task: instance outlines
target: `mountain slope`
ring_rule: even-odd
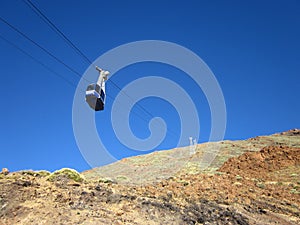
[[[145,174],[133,175],[129,169],[125,169],[127,178],[121,178],[120,172],[125,173],[121,169],[120,162],[110,165],[105,168],[97,168],[80,174],[70,169],[62,169],[51,174],[45,171],[22,171],[10,173],[6,170],[0,173],[0,225],[15,224],[181,224],[233,224],[248,225],[283,224],[287,225],[300,224],[300,130],[293,130],[274,135],[254,138],[244,141],[227,141],[216,143],[199,144],[196,153],[190,156],[180,153],[188,149],[179,149],[156,153],[123,160],[128,165],[145,172]],[[160,165],[171,158],[176,158],[183,161],[176,165],[184,165],[167,179],[155,180],[156,175],[140,167],[159,170]],[[213,145],[221,146],[219,153],[207,169],[203,170],[201,158],[208,147],[215,149]],[[171,163],[166,163],[163,170],[168,172],[173,168],[167,168]],[[136,179],[140,184],[130,183],[125,179],[132,180]],[[186,156],[189,160],[189,164],[184,161]],[[111,179],[102,179],[107,175]],[[166,158],[160,159],[161,154]],[[99,173],[107,170],[106,174]],[[191,163],[197,164],[194,168]]]
[[[195,154],[190,155],[190,148],[187,147],[155,152],[146,155],[142,155],[124,159],[109,165],[82,172],[87,179],[93,179],[101,177],[105,179],[108,178],[117,182],[127,184],[142,184],[151,183],[166,179],[170,177],[185,174],[196,174],[205,172],[207,173],[216,171],[221,165],[231,157],[238,156],[248,151],[258,151],[264,147],[269,146],[277,146],[300,147],[300,137],[299,130],[296,129],[268,136],[262,136],[240,141],[225,141],[209,143],[197,144]]]

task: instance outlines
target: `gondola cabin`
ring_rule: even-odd
[[[96,69],[100,72],[99,77],[97,83],[93,83],[87,86],[85,99],[88,104],[90,107],[91,108],[96,111],[99,111],[104,109],[105,101],[105,82],[109,73],[110,72],[102,70],[99,68]]]
[[[104,109],[105,97],[105,93],[96,83],[88,85],[86,92],[86,101],[90,107],[96,111],[99,111]]]

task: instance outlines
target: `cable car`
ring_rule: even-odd
[[[89,85],[88,86],[86,90],[85,100],[92,109],[96,111],[99,111],[104,109],[105,99],[106,95],[105,94],[105,81],[106,81],[109,74],[109,72],[101,69],[98,67],[95,68],[99,71],[99,76],[97,82],[98,83],[93,83]]]

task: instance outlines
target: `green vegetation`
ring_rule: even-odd
[[[113,183],[113,180],[110,178],[100,178],[99,181],[101,183]]]
[[[291,189],[290,193],[293,194],[300,194],[300,190],[299,192],[296,188],[292,188],[294,189]]]
[[[51,174],[48,178],[49,181],[57,181],[64,180],[65,178],[76,181],[77,182],[82,182],[84,180],[83,176],[76,171],[76,170],[68,168],[64,168],[59,170],[58,170],[52,173]]]
[[[23,175],[35,176],[35,172],[32,170],[24,170],[19,172]]]
[[[49,171],[43,170],[38,171],[36,172],[39,176],[44,177],[49,176],[51,173]]]
[[[199,163],[198,162],[194,163],[192,162],[188,162],[186,166],[187,173],[190,174],[198,174],[200,171]]]
[[[179,180],[177,180],[177,182],[183,184],[181,185],[185,186],[189,185],[189,182],[185,180],[181,179]]]
[[[23,175],[27,175],[37,177],[45,177],[51,174],[49,171],[44,170],[38,171],[28,170],[25,170],[21,171],[22,176]]]
[[[220,176],[226,173],[218,171],[214,173],[219,176]]]
[[[128,178],[126,176],[120,175],[115,178],[120,181],[128,180]]]
[[[262,189],[266,188],[265,187],[265,184],[263,182],[260,182],[256,183],[256,186]]]
[[[240,175],[236,175],[236,180],[242,180],[243,179]]]

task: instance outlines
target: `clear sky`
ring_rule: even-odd
[[[120,45],[135,41],[148,40],[161,40],[176,43],[189,49],[201,57],[213,72],[223,92],[227,113],[227,127],[224,139],[234,140],[278,132],[300,127],[300,75],[300,2],[296,0],[280,1],[123,1],[31,1],[82,51],[93,61],[106,52]],[[0,167],[6,167],[13,171],[24,169],[44,169],[52,171],[64,167],[69,167],[82,171],[90,168],[78,148],[74,137],[72,123],[72,107],[74,94],[80,78],[9,28],[0,21],[0,35],[20,47],[63,77],[59,77],[1,39],[0,44],[1,73],[0,92],[1,105],[0,116]],[[89,65],[20,0],[1,1],[0,16],[6,20],[83,75]],[[147,62],[129,66],[117,72],[111,79],[122,88],[136,79],[148,76],[160,76],[176,82],[187,91],[197,106],[201,127],[199,142],[207,142],[210,131],[210,111],[206,98],[199,88],[181,71],[171,66],[152,62]],[[98,132],[104,143],[116,158],[121,158],[142,153],[127,148],[120,143],[114,133],[109,120],[114,98],[120,91],[108,82],[106,110],[95,114]],[[145,98],[138,103],[154,116],[163,117],[169,129],[165,139],[156,149],[169,149],[176,146],[180,125],[176,110],[164,100],[157,98]],[[130,116],[130,124],[134,134],[141,138],[147,138],[149,134],[148,125],[149,115],[136,106]]]

